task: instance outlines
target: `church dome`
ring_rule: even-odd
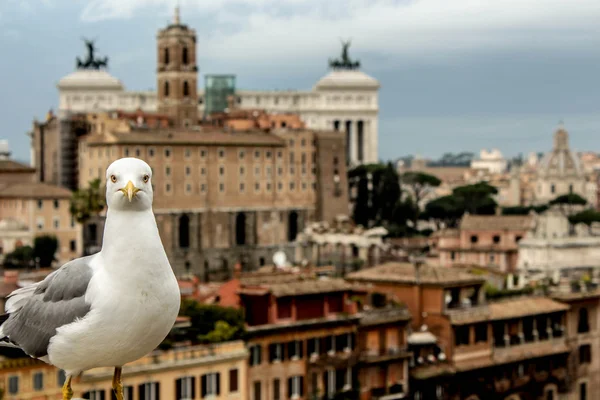
[[[121,81],[104,70],[84,69],[80,69],[64,77],[59,81],[57,86],[59,90],[82,90],[86,89],[101,90],[124,90],[124,87]]]
[[[378,81],[374,78],[359,70],[335,69],[323,77],[316,83],[315,88],[317,90],[332,89],[362,88],[378,89],[380,85]]]
[[[540,164],[539,171],[540,175],[547,177],[555,177],[559,178],[564,177],[579,177],[583,175],[581,164],[579,159],[570,149],[568,141],[569,139],[569,134],[561,125],[556,131],[554,135],[554,145],[553,150],[545,155]]]

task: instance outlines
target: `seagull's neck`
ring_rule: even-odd
[[[102,258],[107,261],[107,267],[116,263],[121,264],[121,262],[138,262],[143,263],[145,259],[166,259],[166,255],[163,248],[156,223],[155,217],[151,209],[143,211],[132,211],[112,210],[108,208],[105,224],[102,249],[100,253]]]

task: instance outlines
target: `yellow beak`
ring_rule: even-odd
[[[120,189],[130,202],[132,201],[133,197],[135,197],[137,193],[140,189],[135,187],[132,181],[128,181],[127,185],[124,188]]]

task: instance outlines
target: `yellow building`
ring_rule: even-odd
[[[0,228],[0,253],[7,253],[22,245],[32,245],[35,237],[46,235],[56,236],[59,242],[56,257],[59,265],[80,256],[82,248],[80,237],[81,226],[75,222],[70,213],[70,205],[71,191],[61,187],[44,183],[32,182],[24,182],[10,184],[0,189],[0,220],[10,222],[21,228],[6,231]],[[19,230],[20,234],[16,236],[11,231]]]
[[[247,400],[247,351],[242,340],[217,344],[186,347],[167,351],[158,351],[122,368],[125,400],[189,400],[209,397],[213,400]],[[0,361],[0,389],[4,390],[4,400],[53,399],[61,398],[61,387],[64,382],[64,373],[53,367],[33,359],[14,359]],[[113,368],[98,368],[85,373],[73,383],[75,398],[82,398],[90,400],[110,400],[113,396],[111,386]]]

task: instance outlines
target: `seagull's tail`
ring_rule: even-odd
[[[6,347],[19,348],[17,344],[13,342],[4,334],[2,325],[7,321],[10,315],[9,313],[5,313],[5,314],[0,315],[0,346]]]

